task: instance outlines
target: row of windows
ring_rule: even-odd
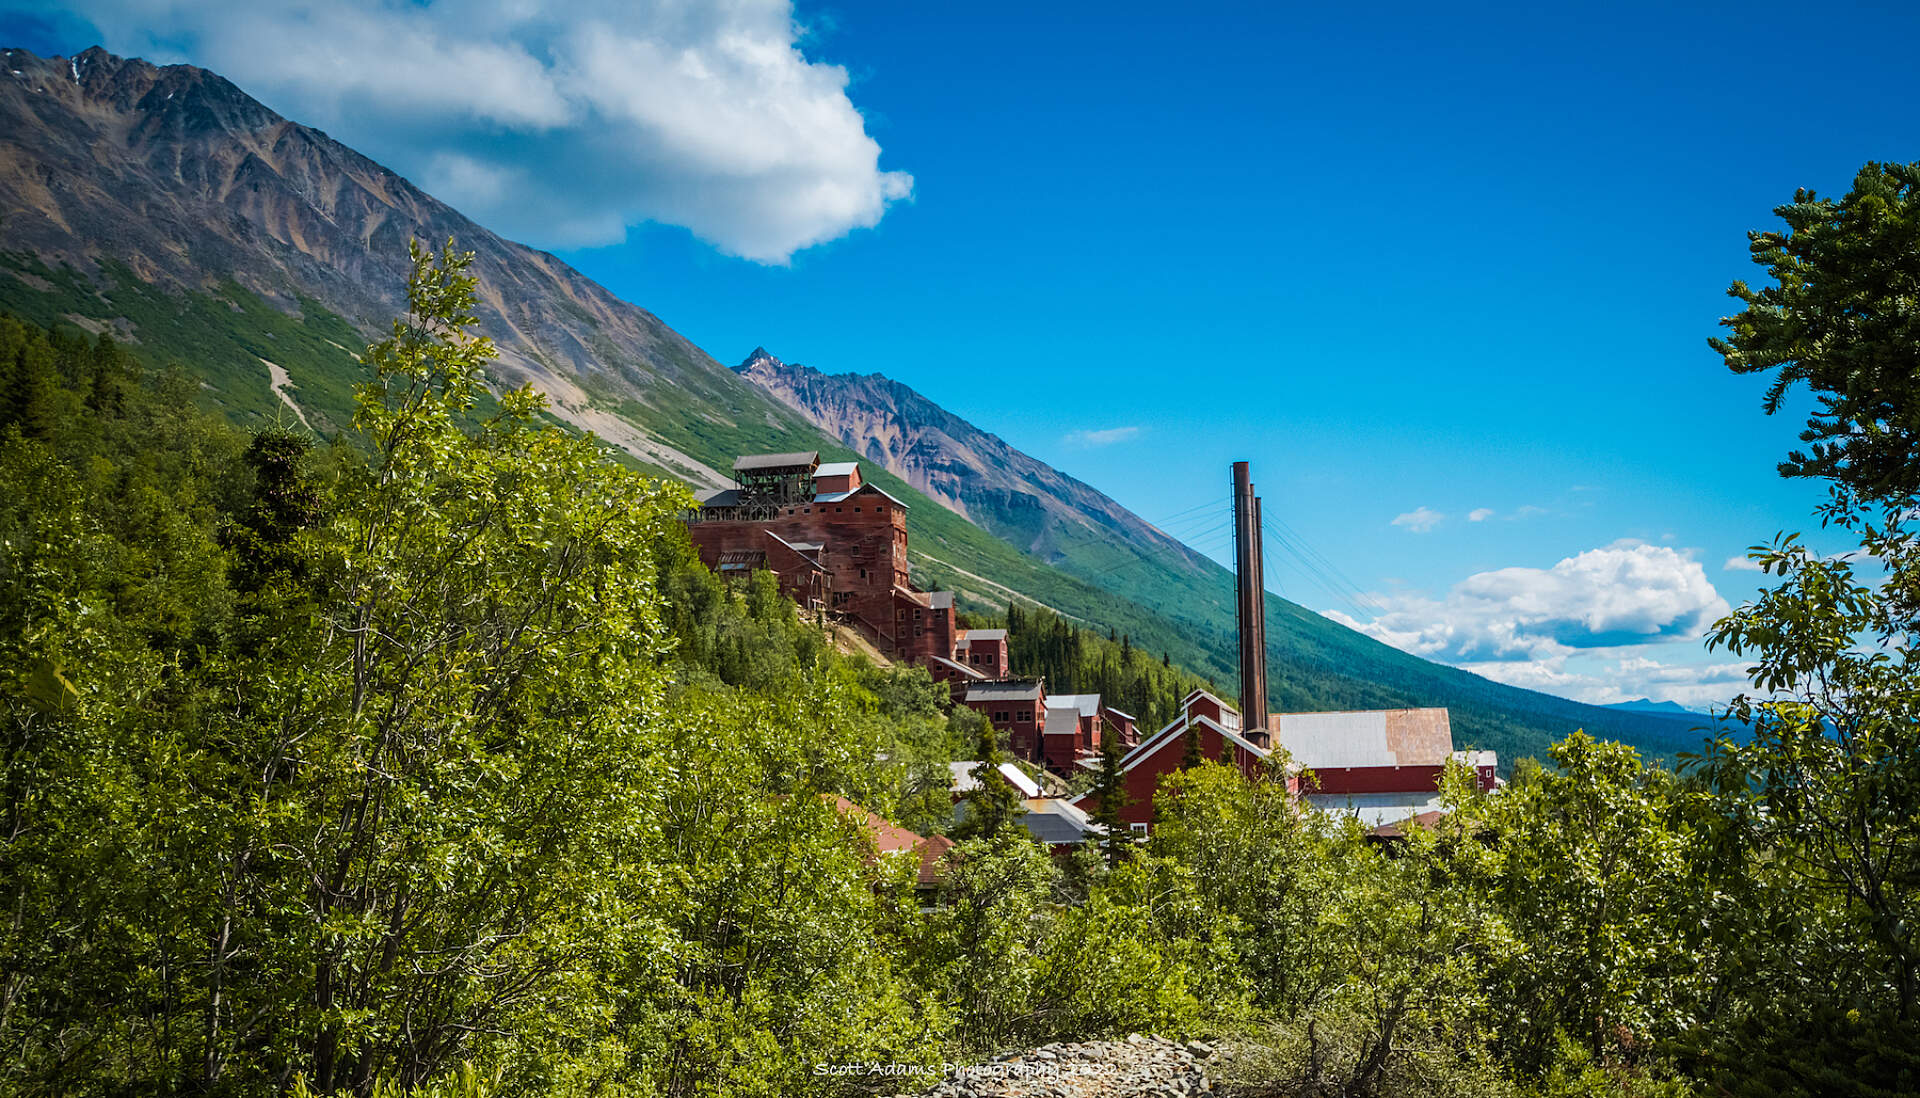
[[[1004,724],[1013,719],[1012,711],[1000,710],[993,712],[992,722]],[[1031,722],[1034,718],[1034,711],[1030,709],[1023,709],[1018,712],[1018,720],[1022,722]]]
[[[785,512],[788,516],[796,513],[809,514],[813,513],[813,507],[798,508],[788,507]],[[837,506],[832,509],[836,513],[843,513],[844,507]],[[851,509],[856,513],[862,512],[861,506],[856,506]],[[876,513],[885,513],[886,508],[876,508]],[[826,509],[823,505],[820,509],[822,514],[826,513]]]

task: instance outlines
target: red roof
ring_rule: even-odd
[[[1430,810],[1399,822],[1380,825],[1369,832],[1371,836],[1379,838],[1402,838],[1406,828],[1411,826],[1430,831],[1447,813],[1440,810]]]
[[[872,813],[843,796],[830,794],[821,794],[822,799],[831,803],[839,814],[862,828],[872,837],[877,854],[917,851],[919,855],[918,882],[925,887],[937,884],[943,875],[940,864],[945,855],[955,844],[945,836],[923,837]]]

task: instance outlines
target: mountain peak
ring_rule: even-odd
[[[745,372],[758,366],[769,365],[778,368],[786,365],[782,360],[768,352],[764,347],[757,346],[739,366],[735,367],[735,372]]]

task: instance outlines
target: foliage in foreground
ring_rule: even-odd
[[[1754,660],[1757,697],[1733,703],[1751,737],[1721,744],[1681,776],[1647,768],[1630,749],[1574,734],[1492,796],[1453,774],[1446,822],[1383,847],[1354,824],[1299,811],[1278,771],[1252,778],[1204,760],[1169,779],[1152,841],[1060,866],[1003,819],[953,848],[939,902],[923,910],[911,859],[882,858],[829,798],[841,796],[929,832],[947,827],[945,762],[978,750],[978,723],[949,718],[925,673],[879,669],[837,654],[762,577],[729,587],[699,567],[674,519],[685,498],[607,462],[591,442],[542,428],[528,392],[483,402],[462,259],[416,256],[415,312],[370,352],[353,443],[320,452],[283,430],[243,437],[196,414],[179,377],[142,377],[114,346],[0,321],[0,669],[5,829],[0,835],[0,1092],[768,1095],[862,1090],[859,1076],[815,1074],[835,1062],[935,1063],[987,1049],[1146,1030],[1237,1039],[1236,1085],[1267,1095],[1900,1093],[1917,1091],[1914,926],[1920,808],[1911,642],[1920,584],[1909,499],[1876,474],[1829,510],[1888,571],[1879,584],[1788,539],[1760,553],[1780,584],[1724,623],[1715,640]]]

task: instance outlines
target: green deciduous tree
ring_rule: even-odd
[[[1786,224],[1786,230],[1750,233],[1753,262],[1765,266],[1775,285],[1755,289],[1737,280],[1728,292],[1747,308],[1722,322],[1732,334],[1709,342],[1735,373],[1772,373],[1764,407],[1769,414],[1778,411],[1792,386],[1805,382],[1819,403],[1802,436],[1810,449],[1792,454],[1779,467],[1784,475],[1824,477],[1868,499],[1901,499],[1920,491],[1920,467],[1912,460],[1920,443],[1920,164],[1868,164],[1856,176],[1852,190],[1836,203],[1803,189],[1775,212]]]

